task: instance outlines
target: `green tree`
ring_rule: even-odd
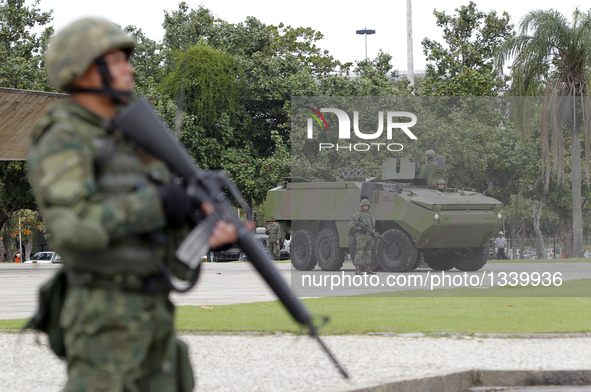
[[[43,52],[46,45],[53,32],[53,27],[45,27],[41,34],[32,33],[35,29],[49,24],[52,19],[52,11],[42,12],[38,7],[41,0],[35,0],[31,6],[26,6],[24,0],[0,0],[0,86],[4,87],[45,91],[54,91],[49,84],[43,64]]]
[[[587,178],[589,182],[589,140],[591,140],[591,123],[588,118],[591,105],[588,97],[589,91],[588,86],[591,81],[591,11],[585,14],[576,9],[571,23],[561,14],[552,10],[546,11],[536,10],[527,14],[521,21],[519,34],[505,42],[500,49],[497,65],[500,70],[507,60],[513,58],[511,78],[512,82],[511,93],[516,96],[537,95],[543,94],[542,113],[540,124],[542,152],[542,176],[545,182],[544,193],[549,194],[551,184],[552,158],[554,162],[556,185],[558,189],[565,180],[565,136],[571,140],[572,228],[563,227],[566,231],[564,235],[573,239],[562,244],[569,256],[583,257],[582,228],[581,151],[581,133],[585,135]],[[517,115],[524,114],[528,111],[520,106]],[[568,217],[557,211],[563,221]],[[525,130],[522,123],[517,121],[521,131]]]
[[[167,75],[160,87],[162,91],[172,98],[176,96],[181,91],[185,101],[184,106],[187,114],[194,115],[194,125],[209,131],[210,135],[214,132],[221,115],[225,113],[230,118],[234,119],[242,93],[243,81],[236,61],[233,56],[221,52],[204,45],[190,47],[183,52],[179,52],[174,60],[174,70]]]
[[[0,0],[0,86],[11,88],[51,91],[43,64],[43,51],[53,31],[53,27],[45,27],[40,35],[32,31],[49,24],[52,18],[51,12],[43,12],[38,8],[40,0],[35,0],[31,6],[26,6],[24,0]],[[0,161],[0,231],[15,211],[25,208],[34,209],[35,204],[26,175],[26,166],[24,162],[12,161]]]
[[[291,96],[340,95],[381,95],[408,94],[406,89],[394,88],[391,80],[391,56],[381,52],[375,60],[350,64],[341,64],[317,45],[323,34],[310,28],[279,25],[268,25],[251,16],[243,22],[234,24],[215,17],[207,8],[192,9],[183,1],[175,11],[165,13],[161,68],[163,76],[162,86],[158,87],[158,83],[147,84],[150,88],[142,87],[142,92],[146,92],[170,126],[176,129],[174,115],[176,99],[184,93],[185,113],[180,139],[202,167],[213,169],[222,168],[230,174],[248,200],[258,203],[265,198],[267,189],[274,187],[281,177],[290,174],[291,116]],[[224,60],[232,67],[222,66]]]
[[[187,110],[180,138],[202,167],[213,169],[222,168],[230,174],[248,200],[258,203],[266,197],[266,190],[274,186],[281,176],[289,175],[290,111],[291,95],[317,95],[319,81],[335,69],[340,64],[315,44],[323,35],[309,28],[293,28],[281,24],[277,26],[267,25],[252,16],[242,23],[232,24],[216,18],[210,11],[202,7],[192,11],[184,1],[177,10],[165,14],[164,60],[166,77],[164,87],[169,102],[175,102],[180,86],[185,86],[185,106]],[[206,70],[211,67],[210,60],[215,62],[215,75],[207,76]],[[208,79],[200,85],[192,80],[199,74]],[[222,66],[223,61],[232,66]],[[222,86],[232,86],[230,91]]]
[[[5,225],[13,215],[15,211],[23,209],[36,209],[36,205],[26,174],[26,163],[19,161],[0,161],[0,233],[6,233],[3,229]],[[7,251],[6,245],[10,243],[10,236],[4,235],[2,240],[4,244],[5,251]]]
[[[427,65],[426,74],[421,94],[428,95],[491,96],[497,96],[500,89],[505,88],[506,82],[493,67],[494,52],[503,41],[511,36],[513,26],[510,22],[510,16],[505,12],[499,17],[496,12],[492,10],[489,14],[477,10],[475,2],[471,1],[468,6],[462,6],[455,10],[458,15],[452,16],[434,10],[438,26],[443,28],[444,32],[443,36],[446,46],[436,41],[426,38],[422,41],[423,52],[427,58]]]

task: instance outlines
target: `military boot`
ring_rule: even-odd
[[[371,270],[371,266],[368,264],[366,264],[365,269],[366,274],[371,275],[376,275],[376,273],[375,272]]]
[[[363,273],[361,269],[361,266],[359,265],[355,265],[356,271],[355,270],[355,275],[363,275]]]

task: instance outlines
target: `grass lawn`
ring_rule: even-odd
[[[591,299],[590,295],[591,279],[564,282],[559,288],[545,287],[544,290],[556,290],[558,296],[560,289],[565,289],[573,296],[565,297],[539,296],[540,287],[498,287],[486,289],[455,289],[424,291],[423,297],[417,297],[417,292],[403,291],[375,294],[368,296],[316,298],[302,300],[319,323],[327,315],[331,320],[320,332],[325,335],[342,334],[364,334],[370,332],[387,332],[402,333],[421,332],[425,333],[444,332],[481,333],[552,333],[591,332]],[[232,331],[285,332],[298,333],[303,331],[278,301],[235,305],[183,306],[177,308],[176,327],[182,331]],[[19,329],[27,319],[0,320],[0,329]]]
[[[383,297],[335,297],[303,300],[305,304],[315,317],[330,316],[331,320],[322,330],[322,334],[364,334],[370,332],[389,332],[404,333],[415,332],[518,333],[586,332],[591,330],[591,298],[556,298],[552,297],[536,298],[523,297],[503,298],[469,298]],[[214,306],[210,310],[187,306],[178,308],[176,325],[179,330],[192,331],[225,331],[300,332],[299,328],[277,301],[249,304]]]
[[[321,334],[364,334],[370,332],[388,332],[403,333],[418,332],[431,333],[435,332],[492,333],[548,333],[591,332],[591,297],[504,297],[333,297],[329,298],[305,299],[304,303],[312,314],[320,320],[325,316],[330,316],[330,322],[322,329]],[[294,322],[278,301],[247,304],[212,306],[208,310],[197,306],[182,306],[177,308],[176,328],[183,331],[220,331],[301,332],[299,325]],[[0,320],[0,329],[19,329],[27,320]]]

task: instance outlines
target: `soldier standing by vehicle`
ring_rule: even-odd
[[[47,51],[46,64],[50,81],[55,87],[71,93],[71,100],[54,108],[37,125],[33,133],[29,154],[29,176],[39,207],[52,234],[52,244],[64,259],[63,275],[67,289],[59,317],[59,326],[63,332],[63,355],[68,361],[68,378],[64,391],[192,391],[194,384],[187,346],[174,336],[174,307],[168,297],[170,289],[164,271],[170,271],[180,279],[190,280],[198,273],[176,259],[174,252],[187,230],[186,216],[195,208],[192,200],[180,185],[176,185],[166,165],[137,146],[108,126],[121,106],[129,101],[133,87],[133,73],[128,58],[135,46],[135,40],[109,21],[96,18],[88,18],[72,23],[53,38]],[[236,228],[229,223],[218,221],[209,242],[211,248],[236,241]],[[213,206],[206,204],[200,207],[207,213],[212,213]]]
[[[434,165],[438,165],[439,164],[437,160],[436,159],[436,155],[434,150],[427,150],[425,153],[426,164]]]
[[[355,275],[362,275],[364,271],[361,271],[361,263],[365,261],[365,272],[372,275],[376,273],[371,270],[371,258],[375,243],[373,236],[366,232],[363,232],[359,224],[361,224],[372,231],[375,231],[375,222],[369,211],[370,207],[370,203],[368,199],[363,199],[360,204],[360,209],[354,213],[349,223],[350,230],[353,230],[356,242],[356,251],[354,257],[353,263],[356,269]]]
[[[267,232],[269,236],[268,239],[268,247],[270,255],[273,255],[278,261],[280,258],[280,242],[282,238],[280,225],[276,221],[271,221],[267,228]]]

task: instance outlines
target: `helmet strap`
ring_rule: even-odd
[[[66,91],[70,93],[91,93],[109,96],[115,104],[125,104],[131,97],[133,92],[117,90],[111,87],[112,78],[107,64],[103,56],[99,56],[95,61],[98,70],[102,79],[103,87],[99,89],[75,88],[70,88]],[[123,98],[127,98],[124,103]]]

